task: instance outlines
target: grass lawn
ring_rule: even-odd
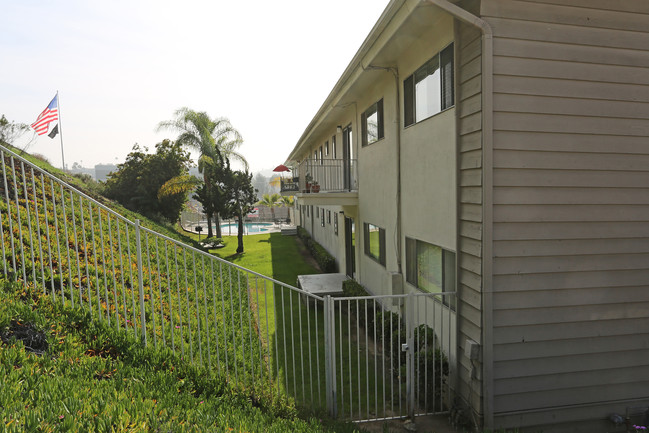
[[[297,275],[320,273],[318,269],[307,262],[299,250],[304,249],[297,236],[283,236],[279,233],[267,233],[255,235],[244,235],[244,254],[236,254],[237,236],[223,236],[224,248],[209,250],[212,254],[241,266],[290,285],[295,286],[297,282]],[[198,235],[190,234],[191,239],[198,240]]]
[[[271,350],[278,376],[279,385],[300,404],[312,408],[322,407],[325,401],[324,342],[324,326],[321,306],[316,308],[315,301],[311,300],[308,308],[295,291],[276,284],[272,289],[268,287],[251,288],[251,298],[256,307],[256,313],[260,325],[260,336]],[[283,236],[279,233],[268,233],[256,235],[244,235],[244,254],[236,254],[237,236],[223,236],[225,247],[210,250],[211,253],[233,263],[292,286],[296,286],[298,275],[320,273],[319,269],[306,258],[310,255],[296,236]],[[190,234],[193,239],[198,240],[198,235]]]
[[[271,348],[277,363],[277,370],[281,372],[278,379],[283,389],[295,398],[299,405],[317,409],[326,407],[324,360],[325,356],[323,310],[311,300],[308,308],[297,294],[277,285],[272,291],[259,290],[255,300],[261,323],[270,323],[268,336],[261,336]],[[345,417],[352,415],[361,418],[380,412],[382,402],[375,394],[382,394],[381,385],[375,379],[375,374],[382,372],[381,363],[376,363],[373,356],[367,356],[366,347],[368,343],[363,331],[352,329],[343,321],[337,324],[336,346],[339,351],[337,360],[338,412]],[[299,238],[292,236],[283,236],[279,233],[244,236],[244,254],[236,255],[237,241],[236,235],[223,237],[226,247],[209,251],[226,260],[295,287],[298,275],[318,273],[318,269],[307,262],[301,251],[308,255]],[[389,391],[399,392],[390,386]],[[193,238],[197,240],[199,236],[192,234]]]

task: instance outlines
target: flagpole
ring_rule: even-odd
[[[65,164],[64,156],[64,152],[62,136],[62,123],[61,119],[62,119],[61,113],[59,93],[57,89],[57,96],[58,114],[58,118],[59,132],[61,147],[62,161],[63,171],[66,171]]]

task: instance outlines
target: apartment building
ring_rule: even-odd
[[[610,415],[631,413],[649,405],[649,2],[634,0],[392,0],[287,158],[295,177],[283,185],[283,194],[297,195],[297,221],[338,260],[339,269],[375,294],[456,291],[457,304],[448,306],[456,316],[455,396],[480,428],[517,428],[548,431],[625,431],[610,421]],[[477,342],[480,354],[474,360],[465,348]]]

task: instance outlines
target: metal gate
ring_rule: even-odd
[[[334,298],[327,296],[324,301],[325,319],[325,360],[327,408],[332,416],[356,420],[372,420],[411,417],[418,415],[444,413],[449,409],[455,356],[455,293],[423,294]]]

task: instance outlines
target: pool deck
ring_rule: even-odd
[[[270,224],[267,229],[262,232],[258,232],[250,233],[251,235],[269,233],[276,233],[280,232],[284,229],[294,229],[297,227],[291,224],[279,223],[266,223],[264,222],[258,223],[255,222],[251,224]],[[194,234],[198,233],[194,229],[196,222],[191,224],[186,224],[182,225],[183,230]],[[235,236],[238,234],[238,230],[234,229],[231,231],[226,228],[222,228],[222,236]],[[201,232],[203,235],[207,233],[205,226],[204,228],[205,232]],[[249,234],[244,232],[245,236]]]

